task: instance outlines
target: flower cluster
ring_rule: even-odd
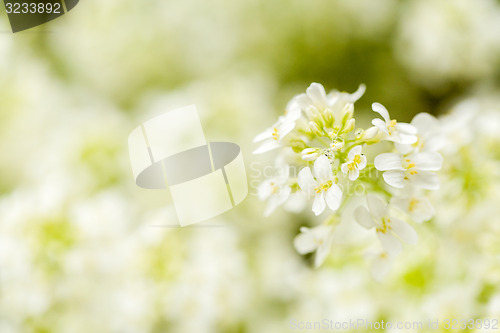
[[[417,233],[409,223],[429,221],[435,213],[425,191],[439,189],[439,181],[436,172],[441,169],[443,158],[438,151],[443,145],[444,140],[441,134],[439,122],[436,118],[426,113],[417,114],[410,124],[399,122],[391,118],[386,108],[378,103],[373,103],[372,109],[382,117],[371,120],[373,126],[366,129],[357,128],[354,116],[354,104],[364,93],[366,87],[362,84],[354,94],[334,91],[327,94],[322,84],[312,83],[304,93],[294,97],[288,104],[285,112],[276,123],[255,138],[260,145],[253,153],[258,154],[270,151],[278,151],[276,162],[276,176],[263,181],[258,190],[260,200],[269,200],[265,215],[269,215],[279,206],[292,200],[298,206],[297,198],[307,201],[312,199],[312,211],[317,217],[327,211],[329,215],[322,224],[312,227],[302,227],[294,243],[296,250],[302,254],[316,252],[315,267],[320,266],[328,256],[332,246],[336,227],[344,217],[343,213],[349,205],[357,205],[348,219],[367,229],[374,230],[381,244],[372,271],[375,278],[380,279],[389,271],[390,264],[403,249],[402,242],[413,245],[418,241]],[[360,203],[359,196],[365,196],[366,205]],[[298,169],[298,173],[290,172]]]

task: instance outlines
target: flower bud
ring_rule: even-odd
[[[309,126],[311,130],[315,135],[319,136],[323,136],[325,134],[316,122],[310,121],[309,124]]]
[[[344,124],[348,121],[353,117],[354,109],[354,105],[351,103],[347,103],[343,110],[343,115],[342,123]]]
[[[295,139],[290,142],[290,146],[294,152],[299,153],[303,151],[306,146],[306,144],[303,140]]]
[[[319,156],[318,149],[314,148],[307,148],[302,151],[302,159],[305,161],[314,161]]]
[[[343,131],[347,133],[347,132],[351,132],[355,127],[355,119],[353,118],[351,118],[347,123]]]
[[[324,120],[327,127],[330,127],[333,123],[334,121],[333,112],[328,108],[324,110],[323,116]]]
[[[368,140],[373,139],[378,133],[378,128],[376,127],[372,127],[366,130],[362,133],[361,138]]]

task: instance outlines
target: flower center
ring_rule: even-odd
[[[280,187],[273,182],[271,182],[270,185],[272,189],[271,192],[273,194],[278,194],[280,189]]]
[[[322,184],[319,184],[318,187],[315,188],[315,192],[319,194],[320,193],[324,191],[326,192],[333,184],[333,183],[331,180],[327,182]]]
[[[279,140],[280,136],[279,137],[278,129],[275,127],[273,130],[272,136],[274,140]]]
[[[353,171],[358,168],[358,166],[361,162],[361,156],[359,155],[355,155],[351,163],[350,162],[347,166],[350,171]]]
[[[411,212],[413,212],[416,208],[419,202],[417,199],[413,198],[410,201],[408,210]]]
[[[391,221],[390,218],[384,217],[381,221],[381,225],[376,228],[376,231],[385,234],[387,231],[392,229],[392,227],[390,225]]]
[[[397,123],[397,121],[393,119],[393,120],[390,121],[388,127],[389,134],[393,134],[392,133],[394,130]]]

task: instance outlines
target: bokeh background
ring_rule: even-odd
[[[48,24],[13,35],[3,8],[0,18],[0,332],[66,333],[205,332],[291,332],[290,321],[347,320],[351,319],[382,320],[471,319],[500,317],[500,174],[499,170],[500,146],[500,0],[315,0],[164,1],[84,0],[68,14]],[[382,102],[398,120],[409,121],[418,111],[441,115],[454,144],[446,149],[442,190],[434,194],[437,217],[417,229],[421,241],[398,260],[389,276],[379,284],[372,280],[363,251],[363,239],[352,234],[340,235],[327,262],[319,269],[312,269],[311,258],[298,255],[291,244],[300,227],[320,223],[308,212],[293,214],[280,210],[268,218],[261,216],[266,205],[255,198],[255,186],[275,156],[254,157],[252,138],[275,121],[293,95],[303,92],[311,82],[320,82],[328,89],[354,91],[361,82],[367,85],[366,95],[356,104],[356,114],[369,123],[371,102]],[[242,147],[247,165],[251,193],[242,205],[198,227],[178,228],[164,227],[178,222],[168,192],[142,190],[134,185],[128,159],[127,136],[139,123],[174,107],[196,103],[208,139],[236,142]]]

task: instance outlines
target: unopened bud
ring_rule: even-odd
[[[324,134],[320,127],[319,126],[316,122],[310,121],[309,124],[309,126],[311,130],[315,135],[319,136],[323,136]]]
[[[347,123],[343,131],[347,133],[347,132],[351,132],[355,127],[355,119],[353,118],[351,118]]]
[[[293,140],[290,142],[290,146],[294,152],[299,153],[303,151],[306,146],[305,142],[302,140]]]
[[[371,127],[363,132],[361,136],[364,139],[368,140],[372,139],[377,135],[379,131],[377,127]]]

